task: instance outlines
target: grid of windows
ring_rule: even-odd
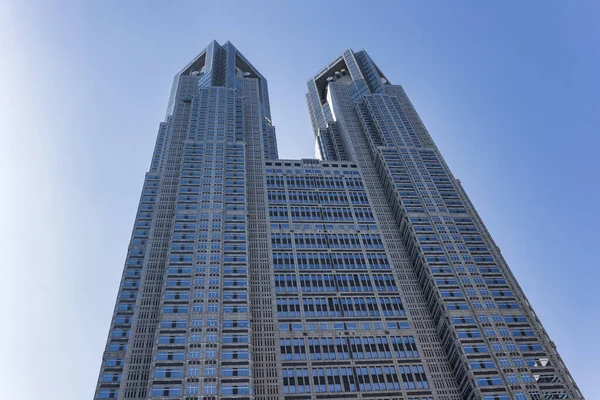
[[[231,43],[212,43],[175,77],[165,122],[160,124],[150,168],[145,178],[96,390],[95,399],[234,398],[241,400],[374,398],[402,400],[519,399],[582,399],[577,388],[461,186],[448,169],[401,86],[390,84],[366,52],[347,50],[309,81],[307,97],[319,160],[278,160],[275,129],[271,124],[267,81]]]

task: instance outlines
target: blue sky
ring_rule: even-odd
[[[0,377],[3,396],[15,400],[36,398],[71,400],[92,397],[144,174],[148,167],[159,123],[164,115],[173,74],[211,41],[232,41],[268,80],[281,158],[312,158],[313,142],[304,96],[306,80],[345,48],[365,48],[392,83],[403,85],[456,177],[462,182],[587,399],[599,398],[600,359],[597,285],[600,279],[597,255],[600,194],[598,186],[600,106],[599,3],[591,1],[425,2],[279,2],[222,2],[108,1],[88,2],[0,1],[0,186],[1,316],[0,338],[4,346]]]

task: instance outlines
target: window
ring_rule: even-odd
[[[222,371],[222,376],[226,377],[239,376],[249,376],[249,369],[247,368],[224,368]]]
[[[524,367],[525,365],[525,364],[522,358],[513,358],[512,360],[515,367]]]
[[[184,353],[182,352],[169,352],[161,351],[163,352],[158,352],[156,358],[157,361],[175,361],[184,360]]]
[[[100,390],[97,398],[100,399],[116,399],[117,397],[117,391],[113,389],[103,389],[105,390]]]
[[[249,386],[222,386],[221,389],[221,396],[240,395],[246,395],[250,394],[250,390]]]
[[[487,353],[488,351],[487,347],[485,345],[481,344],[479,345],[466,345],[463,347],[466,354],[467,353]]]
[[[198,385],[188,385],[186,388],[186,394],[190,395],[195,394],[199,394],[199,390]]]
[[[216,358],[217,354],[217,351],[215,350],[206,350],[205,353],[205,357],[208,359],[212,359]]]
[[[500,367],[510,367],[510,363],[508,359],[502,358],[501,357],[498,361]]]
[[[180,368],[158,368],[155,370],[154,377],[155,379],[176,378],[182,378],[183,376],[183,370]]]
[[[177,385],[169,386],[157,385],[152,387],[152,397],[171,396],[181,396],[181,386]]]
[[[495,368],[495,365],[493,361],[488,359],[485,359],[481,360],[471,360],[469,363],[471,368],[476,369],[491,369]]]
[[[480,386],[485,386],[502,385],[502,381],[499,376],[495,375],[491,376],[485,377],[481,377],[477,378],[477,384]]]
[[[123,359],[110,358],[108,358],[105,365],[110,367],[121,366],[123,365]]]
[[[212,384],[205,384],[203,389],[203,393],[206,395],[212,395],[216,394],[216,385]]]
[[[532,383],[533,381],[533,379],[531,375],[529,374],[522,374],[521,377],[521,381],[524,383]]]
[[[206,341],[209,342],[217,342],[217,334],[213,333],[208,333],[206,336]]]

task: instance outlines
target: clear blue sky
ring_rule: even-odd
[[[600,248],[598,133],[600,124],[600,3],[591,1],[517,1],[361,2],[347,1],[328,4],[307,1],[255,2],[95,1],[15,1],[11,4],[0,0],[0,160],[1,342],[0,385],[4,399],[78,400],[92,397],[144,174],[148,167],[159,123],[164,116],[173,75],[213,39],[233,42],[268,80],[281,158],[313,157],[313,140],[304,98],[306,79],[348,47],[366,49],[391,81],[404,86],[452,170],[462,182],[588,400],[600,398],[600,349],[599,299],[600,267],[596,250]]]

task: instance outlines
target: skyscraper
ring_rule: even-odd
[[[150,169],[146,176],[94,399],[281,399],[512,400],[583,399],[574,381],[457,179],[452,175],[401,86],[391,84],[365,51],[346,50],[308,81],[307,97],[318,159],[279,160],[265,77],[230,43],[212,43],[175,76],[165,121],[160,126]]]

